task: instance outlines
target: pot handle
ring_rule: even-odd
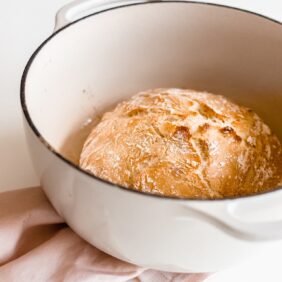
[[[282,240],[282,220],[252,221],[241,219],[244,215],[254,211],[256,212],[262,209],[267,212],[268,209],[281,207],[281,198],[282,194],[281,191],[275,191],[268,194],[238,199],[217,201],[217,203],[208,203],[206,202],[194,204],[186,204],[182,206],[186,211],[182,210],[181,215],[178,216],[178,219],[184,220],[190,217],[198,219],[211,225],[236,238],[248,241],[267,241]],[[236,215],[238,211],[240,212],[239,215]],[[281,213],[281,208],[280,209],[280,215]]]
[[[153,2],[155,1],[141,0],[86,0],[76,0],[64,6],[58,11],[56,15],[54,32],[55,32],[74,21],[79,19],[87,15],[108,9],[116,7],[123,6],[130,4],[149,2]]]

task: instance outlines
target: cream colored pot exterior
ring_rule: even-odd
[[[256,110],[281,138],[282,96],[282,25],[258,15],[230,8],[207,4],[187,2],[171,2],[135,3],[131,2],[114,3],[115,8],[96,7],[99,11],[62,29],[57,26],[57,32],[41,45],[31,59],[23,75],[21,97],[24,111],[27,137],[32,157],[44,191],[56,209],[79,235],[102,250],[123,260],[147,267],[169,271],[192,272],[216,271],[236,263],[263,249],[267,241],[282,239],[282,223],[280,215],[282,210],[282,190],[245,198],[210,201],[169,199],[130,191],[98,179],[84,172],[57,153],[68,136],[88,117],[102,112],[108,107],[138,91],[158,87],[183,87],[209,91],[225,95]],[[73,14],[92,7],[95,1],[76,1],[79,6],[71,5],[65,8],[58,14],[57,25],[65,24]]]

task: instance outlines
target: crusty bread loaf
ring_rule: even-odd
[[[84,144],[80,159],[80,166],[97,176],[123,186],[137,190],[169,196],[189,198],[220,198],[247,195],[275,188],[281,183],[282,157],[281,145],[278,139],[255,113],[250,109],[234,104],[224,97],[208,93],[189,90],[175,89],[156,89],[139,93],[129,100],[118,104],[114,110],[105,114],[99,124],[94,128]]]

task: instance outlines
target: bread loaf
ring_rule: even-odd
[[[139,93],[127,101],[121,102],[112,111],[105,113],[101,121],[92,131],[85,142],[80,158],[80,167],[99,177],[131,189],[174,197],[212,199],[248,195],[272,189],[281,184],[282,158],[282,151],[280,142],[267,125],[252,110],[236,104],[221,96],[203,92],[179,89],[156,89]]]

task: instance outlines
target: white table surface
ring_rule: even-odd
[[[2,191],[37,185],[39,180],[34,173],[29,156],[24,136],[19,98],[19,91],[21,75],[27,60],[38,45],[52,32],[55,12],[63,5],[71,1],[68,0],[10,0],[8,1],[0,0],[0,103],[0,191]],[[263,254],[258,254],[257,257],[241,265],[215,274],[210,277],[207,282],[282,282],[282,242],[269,246],[268,250]],[[282,21],[282,1],[278,0],[223,0],[207,1],[204,2],[212,2],[241,8],[257,12],[273,18]]]

